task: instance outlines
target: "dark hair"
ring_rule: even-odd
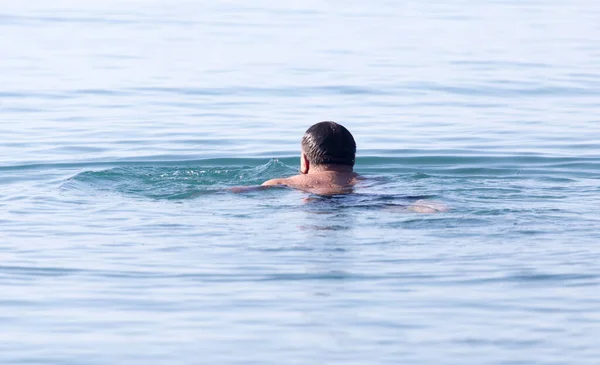
[[[352,135],[344,126],[331,121],[325,121],[313,125],[306,131],[302,139],[301,145],[310,163],[317,165],[332,164],[355,166],[356,143]]]

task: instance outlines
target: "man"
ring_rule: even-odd
[[[265,182],[261,186],[287,186],[319,195],[327,195],[342,194],[351,192],[352,188],[360,177],[353,169],[355,163],[356,143],[351,133],[342,125],[329,121],[324,121],[311,126],[304,134],[301,144],[300,169],[301,174],[288,178],[273,179]]]
[[[324,121],[311,126],[305,133],[301,141],[300,174],[292,177],[274,179],[266,181],[258,188],[266,188],[276,186],[286,186],[320,195],[331,195],[352,193],[355,184],[363,178],[353,171],[356,152],[356,143],[351,133],[342,125],[329,121]],[[421,213],[431,213],[447,211],[447,207],[439,203],[419,200],[404,209]],[[257,187],[237,187],[232,189],[235,192],[253,191]]]

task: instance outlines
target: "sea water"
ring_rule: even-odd
[[[599,364],[600,352],[600,2],[583,0],[289,1],[116,1],[0,1],[0,364]],[[268,179],[297,174],[300,138],[311,123],[333,119],[349,128],[358,142],[357,171],[368,179],[347,196],[320,197],[284,188],[232,194],[230,187],[256,185]],[[407,209],[417,198],[441,202],[451,209],[439,214],[416,214]]]

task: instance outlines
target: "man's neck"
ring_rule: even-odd
[[[329,172],[340,173],[352,173],[353,171],[353,166],[334,164],[322,164],[320,165],[311,166],[308,172],[308,174],[319,173]]]

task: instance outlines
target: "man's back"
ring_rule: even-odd
[[[289,178],[275,179],[265,182],[263,186],[283,185],[315,194],[324,195],[346,194],[352,192],[354,186],[359,179],[360,181],[360,176],[354,172],[322,171],[312,173],[297,175]]]

